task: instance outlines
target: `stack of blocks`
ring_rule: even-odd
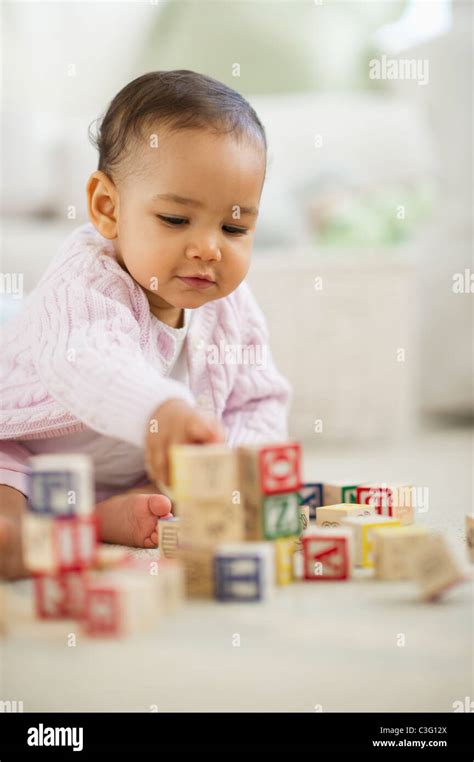
[[[79,620],[85,634],[116,636],[129,634],[149,629],[154,623],[159,610],[167,607],[159,604],[161,588],[170,588],[169,576],[173,577],[176,597],[183,597],[180,585],[181,570],[177,562],[167,561],[159,576],[151,575],[149,566],[139,568],[128,560],[124,549],[101,547],[98,542],[98,520],[94,510],[94,494],[91,461],[86,455],[36,456],[30,459],[31,466],[28,511],[23,521],[22,534],[24,561],[33,578],[36,613],[40,619],[72,618]]]
[[[170,449],[171,494],[180,523],[179,538],[179,554],[185,565],[187,594],[191,597],[214,597],[222,601],[252,601],[265,599],[272,594],[275,582],[285,584],[292,580],[292,556],[304,521],[308,520],[308,509],[301,510],[298,492],[300,485],[300,447],[295,442],[256,447],[239,447],[237,453],[223,445],[189,445],[175,446]]]
[[[214,554],[218,545],[228,542],[233,543],[242,541],[244,536],[244,519],[238,486],[238,476],[234,452],[224,444],[209,445],[173,445],[169,452],[171,492],[173,499],[173,510],[179,519],[179,557],[184,565],[187,596],[209,598],[215,595],[214,572]]]

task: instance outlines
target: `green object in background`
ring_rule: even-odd
[[[377,89],[382,83],[368,79],[368,62],[373,53],[373,33],[382,26],[399,19],[409,0],[385,0],[381,2],[324,0],[320,3],[308,0],[169,0],[158,4],[154,13],[152,3],[149,31],[136,64],[137,74],[154,70],[190,69],[213,77],[247,95],[307,92],[322,90]],[[239,75],[235,74],[234,64],[240,65]]]
[[[433,207],[434,191],[431,185],[420,184],[414,188],[389,188],[372,195],[360,195],[344,201],[339,207],[334,206],[322,222],[317,233],[316,243],[329,246],[365,246],[369,245],[387,246],[400,245],[411,239],[423,220],[427,217]]]

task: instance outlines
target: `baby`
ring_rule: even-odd
[[[260,199],[265,177],[267,144],[264,128],[252,107],[240,94],[215,79],[186,70],[147,73],[126,85],[113,99],[102,121],[96,141],[100,163],[87,182],[88,222],[72,231],[15,318],[4,326],[2,348],[0,451],[0,576],[12,579],[24,575],[20,527],[28,496],[28,458],[36,454],[78,452],[91,456],[95,478],[95,496],[101,541],[146,548],[157,547],[156,518],[170,515],[171,500],[159,492],[159,485],[168,483],[168,449],[171,444],[224,442],[230,446],[287,438],[287,411],[293,393],[287,380],[277,371],[268,344],[268,332],[264,317],[244,280],[249,268]]]

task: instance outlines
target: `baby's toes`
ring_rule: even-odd
[[[150,496],[148,500],[148,507],[151,513],[155,516],[162,518],[170,514],[171,506],[171,502],[169,498],[163,495],[154,494]]]

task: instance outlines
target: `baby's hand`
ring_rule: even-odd
[[[206,418],[187,403],[181,400],[173,399],[164,403],[154,411],[149,421],[145,444],[145,463],[149,477],[157,483],[169,485],[169,474],[168,449],[171,444],[219,443],[224,441],[225,437],[224,429],[216,418]]]

